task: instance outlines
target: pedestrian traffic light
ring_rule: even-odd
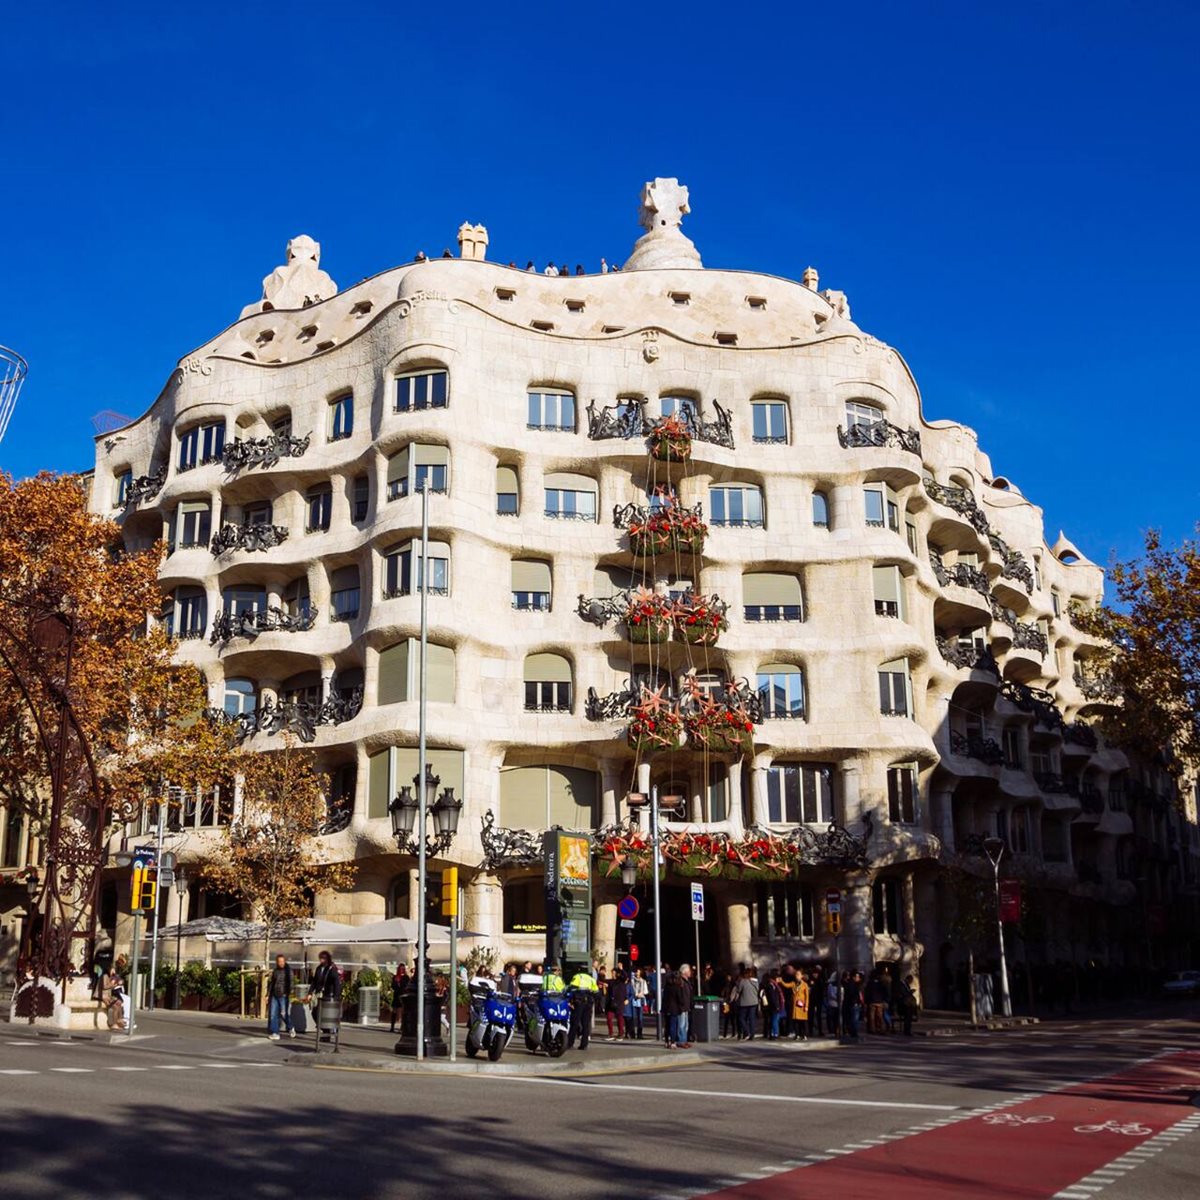
[[[155,868],[149,867],[135,867],[132,876],[132,893],[131,910],[137,912],[153,911],[155,909],[157,886],[157,872]]]
[[[442,891],[441,912],[444,917],[458,917],[458,867],[445,868],[442,874]]]
[[[827,917],[828,932],[832,935],[838,935],[841,931],[841,922],[842,920],[840,912],[828,912]]]

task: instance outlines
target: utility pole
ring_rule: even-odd
[[[651,787],[651,834],[654,913],[654,926],[656,1001],[656,1033],[659,1038],[663,1038],[662,999],[661,907],[660,902],[658,792],[658,785]]]
[[[427,764],[426,724],[427,708],[427,661],[428,639],[427,615],[429,499],[429,476],[427,471],[422,480],[422,531],[419,569],[420,613],[419,692],[418,802],[417,839],[418,843],[417,1028],[416,1056],[419,1061],[425,1058],[425,998],[427,959],[427,925],[426,908],[427,868],[426,835],[427,809],[425,780]]]

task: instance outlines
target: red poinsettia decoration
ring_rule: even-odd
[[[639,754],[674,748],[678,745],[683,723],[677,708],[664,695],[664,688],[652,689],[643,687],[641,698],[633,710],[627,735],[630,744]]]
[[[651,429],[648,440],[651,454],[658,460],[668,462],[682,462],[690,458],[692,451],[692,437],[686,423],[676,412],[657,421]]]
[[[705,645],[715,645],[721,632],[729,628],[726,615],[727,605],[716,596],[701,596],[688,591],[675,599],[672,610],[672,618],[677,636],[690,644]]]
[[[636,642],[663,642],[669,637],[674,611],[672,603],[668,596],[643,587],[633,592],[623,618],[630,640]]]

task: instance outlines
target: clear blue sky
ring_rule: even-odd
[[[0,454],[0,466],[17,474],[90,465],[92,415],[105,408],[136,416],[153,401],[178,358],[238,316],[295,232],[309,232],[323,244],[323,264],[341,286],[448,244],[464,218],[488,224],[493,259],[622,260],[633,243],[639,185],[655,175],[678,175],[690,188],[694,212],[685,225],[709,264],[798,276],[809,263],[850,296],[856,321],[903,352],[923,389],[926,416],[957,418],[975,427],[995,466],[1044,507],[1051,540],[1060,526],[1094,559],[1134,552],[1151,524],[1180,539],[1200,516],[1195,418],[1198,312],[1197,155],[1199,5],[1167,2],[1012,5],[868,3],[855,5],[563,4],[53,3],[8,6],[0,102],[4,176],[0,192],[0,339],[29,358],[31,374]]]

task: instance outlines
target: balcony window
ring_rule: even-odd
[[[917,774],[916,767],[910,763],[891,766],[887,772],[888,806],[889,820],[894,823],[915,824],[917,817]]]
[[[899,883],[894,879],[886,878],[876,880],[872,889],[872,902],[873,932],[880,935],[889,934],[899,936],[903,925],[901,912]]]
[[[914,555],[919,553],[918,545],[919,546],[917,529],[916,525],[911,522],[906,522],[906,529],[907,543],[910,550]]]
[[[408,542],[387,554],[385,558],[385,598],[404,596],[421,592],[422,580],[420,542]],[[450,547],[446,543],[430,541],[428,545],[428,594],[445,596],[449,594]]]
[[[509,466],[498,466],[496,473],[496,510],[499,515],[519,515],[519,481],[516,469]]]
[[[1061,599],[1060,594],[1057,589],[1051,589],[1051,599],[1053,616],[1057,618],[1061,616]]]
[[[743,575],[743,587],[744,619],[749,622],[768,622],[801,621],[805,619],[801,582],[797,575],[766,572],[749,572]]]
[[[693,398],[682,396],[662,396],[660,400],[660,413],[662,417],[677,415],[691,425],[697,424],[699,419],[697,401]]]
[[[546,391],[530,391],[527,395],[527,428],[536,430],[574,432],[576,427],[576,408],[574,395],[568,392]]]
[[[266,500],[247,503],[243,508],[243,524],[247,526],[258,525],[268,525],[272,523],[273,515],[273,506],[271,502]]]
[[[864,500],[866,516],[866,522],[869,527],[886,527],[895,532],[900,533],[900,511],[896,493],[884,484],[872,484],[864,487]]]
[[[551,570],[550,563],[530,560],[513,560],[511,564],[511,596],[513,609],[524,611],[549,611],[551,606]]]
[[[220,459],[224,450],[225,430],[224,422],[214,422],[193,427],[180,435],[177,469],[182,472]]]
[[[308,490],[306,497],[307,518],[306,531],[310,533],[329,530],[331,520],[332,496],[331,485],[327,483],[318,485]]]
[[[817,490],[812,493],[812,522],[815,527],[827,529],[831,528],[829,498],[825,492]]]
[[[369,480],[367,475],[359,475],[354,478],[352,484],[351,501],[352,521],[361,522],[367,519],[369,507]]]
[[[307,576],[302,576],[287,585],[283,593],[283,606],[288,615],[294,617],[307,617],[312,610],[310,591]]]
[[[419,494],[427,481],[429,492],[443,494],[448,492],[449,450],[446,446],[414,443],[395,454],[388,460],[388,476],[387,497],[389,501],[404,497],[410,494]]]
[[[414,638],[409,638],[384,649],[379,653],[378,670],[378,704],[384,705],[418,699],[420,694],[420,642]],[[455,703],[456,662],[454,648],[429,642],[427,648],[426,699],[435,703]]]
[[[208,545],[211,535],[211,509],[208,501],[182,501],[177,511],[177,544],[179,548],[185,548]]]
[[[351,621],[359,616],[360,606],[360,576],[359,569],[355,564],[334,569],[330,577],[331,597],[331,620],[337,622]]]
[[[320,674],[314,670],[299,673],[284,681],[280,688],[279,696],[282,702],[290,704],[320,705],[322,697],[322,688]]]
[[[175,635],[181,640],[200,638],[204,636],[207,626],[207,598],[204,590],[196,587],[181,587],[176,591],[175,618],[174,623]]]
[[[1012,810],[1010,821],[1010,837],[1008,843],[1013,853],[1022,854],[1028,854],[1031,850],[1031,834],[1030,811],[1026,806]]]
[[[701,695],[718,703],[723,699],[726,681],[725,673],[720,670],[701,670],[690,673]]]
[[[570,712],[572,707],[572,667],[568,658],[550,652],[527,655],[524,661],[524,707],[526,711]]]
[[[256,687],[250,679],[230,678],[224,682],[224,712],[231,717],[254,712],[257,707]]]
[[[329,441],[336,441],[350,437],[353,431],[353,396],[351,392],[331,400],[329,415]]]
[[[448,400],[448,373],[443,370],[434,370],[414,373],[398,377],[396,381],[395,412],[419,411],[432,408],[446,408]]]
[[[712,762],[709,765],[703,802],[704,810],[701,815],[702,820],[713,822],[725,821],[728,817],[728,772],[724,763]]]
[[[1004,754],[1004,765],[1010,769],[1020,769],[1023,765],[1023,758],[1021,736],[1018,728],[1009,726],[1002,731],[1002,746]]]
[[[587,476],[564,473],[555,473],[545,476],[545,516],[552,519],[589,521],[595,523],[597,514],[597,482]]]
[[[115,481],[114,504],[115,508],[123,508],[127,501],[133,478],[132,469],[125,469],[117,475]]]
[[[874,607],[876,615],[901,620],[905,618],[904,596],[902,579],[898,566],[873,566]]]
[[[764,524],[764,508],[761,490],[755,485],[713,487],[709,488],[710,521],[713,526],[762,528]]]
[[[752,426],[752,435],[754,443],[773,444],[786,444],[788,440],[787,415],[787,405],[784,401],[774,400],[759,400],[751,402]]]
[[[826,825],[834,820],[833,789],[834,768],[831,764],[817,763],[775,762],[766,771],[768,819],[773,824],[797,824]]]
[[[762,700],[763,714],[766,719],[781,719],[804,720],[806,716],[804,677],[800,668],[790,664],[769,664],[759,668],[757,675],[757,689]]]
[[[238,585],[225,588],[223,594],[223,612],[227,615],[237,618],[254,615],[265,610],[267,601],[265,589],[249,585]]]
[[[579,768],[554,765],[509,766],[500,772],[499,793],[499,824],[506,828],[541,830],[559,826],[565,829],[589,830],[593,828],[598,811],[599,791],[599,776],[597,772]]]
[[[848,430],[858,426],[869,428],[883,419],[883,411],[876,405],[860,400],[852,400],[846,402],[845,410],[846,424]]]
[[[905,717],[912,715],[911,689],[908,659],[899,659],[883,664],[878,670],[878,682],[881,714],[887,716],[898,716]]]

